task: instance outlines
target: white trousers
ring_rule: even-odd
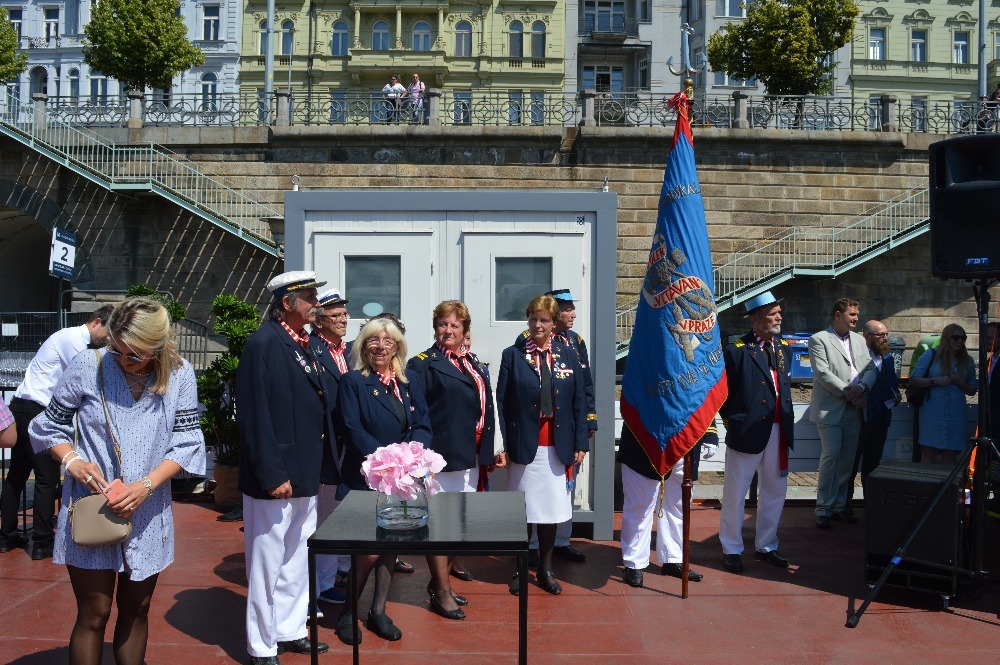
[[[348,571],[350,567],[350,555],[316,555],[316,567],[317,589],[319,593],[331,588],[335,585],[337,571]],[[320,485],[319,492],[317,496],[317,527],[323,523],[333,512],[341,501],[335,500],[338,485]]]
[[[623,465],[621,469],[624,498],[622,514],[621,538],[623,563],[628,568],[643,570],[649,565],[652,527],[655,517],[657,530],[657,556],[661,564],[682,562],[683,514],[682,486],[684,471],[683,459],[677,463],[664,482],[663,517],[658,516],[660,481],[648,478]]]
[[[316,497],[306,497],[287,499],[260,500],[243,495],[246,568],[248,584],[246,625],[248,653],[253,657],[277,656],[277,642],[297,640],[307,635],[306,623],[308,614],[308,573],[307,540],[316,530]]]
[[[724,554],[741,554],[744,548],[742,534],[742,529],[745,513],[745,499],[755,471],[758,475],[758,497],[755,544],[756,550],[765,552],[778,549],[777,529],[786,495],[787,477],[780,469],[780,426],[773,423],[769,439],[764,450],[757,454],[743,453],[727,448],[726,455],[720,529],[720,539]]]

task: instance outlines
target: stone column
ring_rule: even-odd
[[[584,89],[580,94],[582,101],[582,111],[578,116],[578,126],[584,126],[592,124],[596,124],[595,107],[595,101],[597,94],[594,89]]]
[[[354,13],[354,18],[353,41],[352,48],[357,49],[361,48],[360,34],[361,20],[361,14],[360,7],[355,6]]]
[[[126,93],[129,101],[129,106],[128,129],[140,129],[143,125],[143,108],[144,94],[142,91],[130,90]]]
[[[881,117],[880,130],[884,132],[894,132],[898,131],[896,108],[897,98],[892,95],[883,95],[879,97],[880,105],[880,113]]]
[[[275,91],[277,102],[277,114],[275,122],[275,126],[286,127],[290,125],[290,93],[287,91]]]
[[[445,50],[444,31],[444,23],[443,19],[444,9],[443,5],[438,5],[437,10],[437,37],[435,41],[435,47],[439,50]]]
[[[442,91],[438,88],[429,88],[427,94],[429,99],[428,122],[428,126],[441,126],[441,113]]]
[[[33,109],[33,122],[36,129],[44,130],[47,126],[46,113],[46,108],[48,95],[44,93],[32,93]]]
[[[402,10],[401,5],[396,5],[396,18],[395,43],[394,48],[400,51],[403,47],[402,36]]]
[[[748,101],[749,95],[743,91],[736,91],[732,93],[734,109],[734,114],[732,120],[732,128],[737,129],[745,129],[749,128],[748,109]]]

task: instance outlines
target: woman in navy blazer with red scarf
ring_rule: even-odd
[[[352,347],[349,365],[355,369],[341,378],[338,402],[345,446],[341,484],[338,490],[338,498],[342,498],[351,490],[369,490],[360,470],[365,457],[384,445],[405,441],[418,441],[428,446],[431,440],[431,427],[421,385],[415,372],[405,370],[402,364],[407,352],[405,340],[398,327],[389,319],[379,318],[370,321],[363,326]],[[379,556],[357,557],[357,571],[351,578],[362,590],[373,567],[375,571],[375,591],[367,622],[368,628],[386,640],[399,640],[402,634],[385,613],[385,606],[396,558],[392,553]],[[338,621],[336,632],[341,641],[353,645],[355,621],[347,604]]]
[[[471,326],[471,316],[464,302],[451,300],[440,303],[434,310],[432,316],[435,332],[435,345],[411,359],[407,366],[418,373],[426,396],[434,436],[430,447],[443,456],[447,466],[436,478],[445,492],[474,492],[485,485],[480,479],[482,469],[492,464],[494,453],[494,430],[493,397],[489,379],[475,356],[468,352],[464,339]],[[474,578],[457,560],[449,561],[448,556],[427,556],[432,579],[428,587],[433,611],[448,619],[464,619],[465,615],[460,606],[468,601],[452,592],[448,572],[468,582]]]
[[[537,576],[538,585],[551,594],[561,594],[561,588],[552,571],[552,554],[557,524],[572,518],[573,466],[582,462],[589,448],[583,373],[576,356],[567,346],[555,340],[552,334],[554,323],[560,312],[554,297],[543,295],[531,300],[526,309],[530,336],[522,346],[514,345],[503,351],[497,386],[497,406],[505,450],[496,456],[497,468],[509,465],[508,490],[525,492],[528,523],[537,526],[540,560]],[[508,588],[516,596],[521,588],[516,573]]]

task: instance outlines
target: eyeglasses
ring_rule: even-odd
[[[377,338],[369,338],[366,342],[366,346],[370,348],[381,348],[392,349],[396,346],[396,342],[391,339],[387,339],[381,340]]]
[[[864,333],[867,335],[875,337],[882,339],[887,339],[888,335],[887,331],[884,333]]]
[[[967,335],[955,335],[950,339],[959,341],[964,343],[967,339]]]
[[[133,362],[139,363],[146,362],[152,358],[148,358],[140,357],[135,355],[123,353],[112,346],[108,344],[108,352],[114,356],[121,358],[126,359]]]
[[[344,320],[349,320],[349,314],[345,312],[346,313],[332,314],[320,314],[316,315],[320,318],[323,318],[337,320],[343,319]]]

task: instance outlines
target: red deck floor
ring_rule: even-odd
[[[828,532],[815,529],[811,508],[786,507],[781,533],[783,551],[793,563],[786,571],[744,558],[747,571],[741,577],[723,571],[717,533],[719,512],[711,507],[695,507],[692,522],[692,566],[705,573],[705,581],[691,585],[690,599],[680,599],[680,581],[648,569],[645,589],[633,589],[621,583],[619,544],[583,541],[574,543],[589,555],[587,564],[557,563],[565,593],[555,598],[531,586],[529,656],[535,663],[697,663],[701,664],[762,663],[996,664],[1000,658],[1000,594],[994,587],[975,602],[957,598],[946,613],[935,596],[887,588],[854,630],[843,627],[848,609],[859,604],[868,589],[862,580],[864,524],[835,526]],[[241,524],[219,523],[211,506],[176,503],[177,561],[162,574],[152,607],[148,664],[208,665],[248,661],[244,643],[245,581]],[[384,664],[440,664],[452,656],[477,665],[516,662],[516,600],[505,590],[513,565],[508,559],[469,560],[476,581],[455,583],[456,590],[470,598],[467,621],[449,621],[430,613],[424,588],[429,578],[423,562],[418,561],[416,574],[396,576],[388,611],[405,635],[401,641],[389,644],[364,629],[361,662]],[[76,611],[65,567],[30,560],[23,551],[0,555],[1,662],[34,665],[67,662],[67,642]],[[348,663],[351,651],[333,636],[335,607],[321,623],[320,637],[332,645],[320,662]],[[308,657],[291,653],[280,658],[288,665],[308,663]],[[106,641],[105,663],[114,662]],[[752,544],[751,520],[744,534]]]

